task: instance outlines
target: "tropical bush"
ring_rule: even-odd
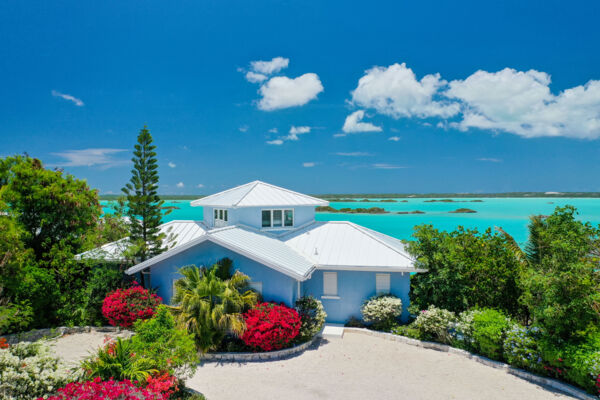
[[[129,380],[141,382],[146,382],[148,378],[159,372],[153,359],[136,354],[131,341],[118,338],[116,341],[110,341],[102,348],[98,349],[97,353],[82,362],[81,366],[87,378],[100,378],[104,380],[114,379],[119,380]]]
[[[168,390],[165,392],[155,391],[156,387],[141,388],[137,386],[129,380],[102,380],[99,376],[92,381],[76,382],[70,383],[63,388],[59,389],[57,394],[48,398],[48,400],[134,400],[138,399],[153,400],[168,400],[170,395]]]
[[[503,344],[506,333],[512,325],[511,321],[501,312],[493,309],[484,309],[474,315],[472,324],[474,345],[480,353],[492,359],[501,360],[502,356]]]
[[[102,307],[102,313],[112,326],[130,327],[137,319],[146,319],[153,316],[156,309],[162,300],[159,296],[136,284],[128,289],[118,289],[112,292],[104,299]]]
[[[304,296],[297,300],[295,304],[295,308],[299,315],[300,315],[301,323],[300,331],[296,339],[300,342],[304,342],[312,339],[315,335],[319,333],[325,322],[327,315],[321,302],[312,296]]]
[[[499,233],[492,233],[491,228],[482,233],[475,229],[467,229],[460,227],[451,232],[441,231],[430,225],[421,225],[416,227],[413,236],[416,240],[409,242],[409,250],[416,260],[416,267],[426,269],[428,272],[411,275],[411,303],[422,310],[432,305],[457,313],[478,307],[499,308],[510,315],[519,316],[523,315],[523,306],[518,302],[522,291],[519,285],[519,274],[522,267],[512,248],[512,240]]]
[[[388,330],[397,322],[397,318],[402,314],[402,301],[395,296],[387,294],[372,297],[364,302],[361,308],[363,319],[366,323],[373,324],[375,329]]]
[[[249,278],[237,270],[230,279],[224,280],[218,277],[218,265],[209,269],[190,266],[181,269],[180,273],[183,277],[175,282],[175,294],[172,300],[175,306],[171,308],[178,324],[194,335],[196,343],[200,350],[204,352],[216,349],[229,332],[239,335],[243,333],[245,326],[242,314],[247,308],[253,306],[256,302],[256,293],[247,289]]]
[[[86,285],[83,306],[85,323],[90,325],[99,326],[106,324],[107,320],[102,314],[102,308],[104,300],[108,294],[120,288],[124,288],[124,274],[120,268],[107,265],[103,265],[95,268],[91,271],[89,279]]]
[[[456,323],[456,316],[453,312],[432,306],[427,309],[420,312],[415,320],[411,325],[411,327],[417,330],[424,339],[438,341],[444,343],[451,343],[452,337],[449,331],[455,321]]]
[[[474,350],[473,325],[473,321],[475,314],[479,313],[479,310],[468,310],[460,313],[455,323],[451,325],[450,332],[453,338],[452,344],[457,347],[467,350]]]
[[[0,394],[4,400],[27,400],[51,394],[60,387],[67,383],[69,376],[67,368],[55,357],[49,347],[45,343],[39,342],[35,343],[20,343],[4,348],[0,348]]]
[[[516,324],[507,330],[503,346],[503,351],[504,359],[510,364],[516,367],[539,373],[544,371],[542,354],[539,347],[538,342],[541,333],[538,327],[529,328]]]
[[[261,303],[244,313],[243,317],[246,325],[246,329],[241,337],[245,344],[257,350],[267,351],[278,350],[287,347],[299,333],[301,325],[301,320],[297,311],[282,304],[268,303]]]
[[[190,377],[194,372],[199,359],[193,336],[184,329],[180,329],[176,327],[174,318],[166,306],[160,304],[155,315],[147,320],[138,320],[134,325],[135,334],[131,339],[131,346],[134,353],[138,356],[153,359],[156,370],[168,371],[180,380]]]

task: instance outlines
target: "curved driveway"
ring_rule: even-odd
[[[294,400],[305,399],[376,400],[423,399],[503,399],[572,399],[572,397],[557,393],[504,372],[481,364],[458,355],[421,348],[375,337],[346,332],[343,339],[324,339],[318,348],[309,350],[298,356],[284,360],[247,363],[224,363],[210,362],[204,363],[187,383],[191,387],[205,394],[208,400],[237,399],[241,398],[270,400],[275,399]]]

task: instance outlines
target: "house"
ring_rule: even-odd
[[[129,268],[127,274],[145,274],[145,283],[157,288],[159,294],[168,304],[173,295],[174,282],[180,278],[179,269],[187,265],[211,265],[226,256],[234,261],[234,268],[250,276],[252,287],[263,295],[264,300],[282,302],[290,306],[302,295],[312,295],[321,300],[331,323],[343,323],[353,316],[360,317],[360,308],[365,299],[379,293],[391,293],[402,299],[404,308],[403,317],[407,317],[411,273],[419,272],[400,240],[347,221],[315,221],[315,207],[329,205],[326,201],[259,181],[256,181],[190,202],[192,206],[202,207],[203,219],[199,221],[172,221],[161,225],[161,231],[169,236],[170,250]],[[93,258],[101,252],[106,259],[118,260],[127,243],[126,238],[80,255]]]

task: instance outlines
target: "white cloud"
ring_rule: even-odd
[[[283,76],[273,77],[263,84],[259,90],[262,97],[258,103],[258,108],[265,111],[270,111],[297,106],[301,106],[316,98],[318,94],[324,90],[318,75],[311,73],[310,72],[293,79]]]
[[[260,83],[268,79],[266,75],[249,71],[248,71],[245,76],[247,81],[251,82],[252,83]]]
[[[172,162],[169,162],[168,165],[170,168],[175,168],[176,166],[176,164]]]
[[[479,161],[488,162],[498,163],[503,161],[502,160],[497,158],[490,158],[482,157],[484,158],[480,158],[476,159]]]
[[[302,166],[308,168],[313,167],[318,163],[314,162],[304,162],[302,165]]]
[[[195,186],[198,188],[204,188],[204,185],[203,184],[199,184]]]
[[[286,141],[299,141],[299,135],[305,134],[310,132],[311,128],[307,126],[301,126],[297,127],[292,125],[287,136],[283,136],[276,139],[265,142],[268,144],[275,145],[282,145]],[[278,132],[276,128],[273,128],[268,131],[274,134]]]
[[[338,153],[334,153],[339,156],[352,157],[370,156],[374,155],[373,154],[366,152],[336,152]]]
[[[183,182],[178,182],[176,185],[177,188],[184,188],[184,186],[185,186]]]
[[[311,131],[311,128],[307,126],[299,126],[301,127],[292,126],[289,131],[289,135],[284,138],[284,140],[290,140],[297,141],[298,139],[298,135],[300,135],[308,133]]]
[[[278,72],[285,68],[287,68],[289,64],[289,59],[281,57],[276,57],[269,61],[252,61],[250,64],[253,71],[259,74],[266,75],[270,75]]]
[[[272,145],[281,145],[283,144],[283,140],[279,139],[276,139],[268,141],[265,143]]]
[[[243,133],[247,132],[249,128],[247,125],[243,125],[239,127],[238,130]]]
[[[391,141],[397,142],[401,140],[402,139],[398,136],[391,136],[393,137],[389,137],[388,140]]]
[[[62,152],[52,153],[54,155],[62,158],[66,161],[56,164],[56,166],[63,167],[79,167],[84,166],[88,167],[97,166],[103,169],[126,165],[131,161],[124,159],[118,159],[112,158],[115,154],[128,151],[124,149],[104,148],[87,148],[89,149],[73,150],[66,150]]]
[[[359,79],[357,88],[352,92],[352,103],[361,107],[375,109],[378,113],[390,116],[397,119],[403,117],[413,117],[424,118],[437,116],[446,118],[457,114],[460,106],[445,99],[437,99],[438,90],[445,86],[447,82],[441,79],[440,74],[429,74],[418,81],[413,71],[404,64],[395,64],[386,67],[375,67],[366,71],[365,75]]]
[[[52,96],[57,97],[59,97],[65,100],[73,102],[76,106],[80,106],[78,107],[84,106],[84,102],[80,99],[68,94],[64,94],[55,90],[51,91]]]
[[[449,90],[444,94],[450,98],[460,100],[463,106],[461,121],[452,125],[463,130],[477,128],[509,132],[528,138],[547,136],[555,137],[559,136],[586,139],[595,139],[600,137],[600,81],[590,81],[586,84],[567,89],[556,95],[552,94],[549,87],[552,78],[547,73],[534,70],[524,72],[506,68],[497,72],[478,71],[464,80],[456,80],[449,83]]]
[[[376,164],[372,164],[372,167],[376,169],[389,169],[387,170],[394,169],[398,169],[407,168],[403,166],[402,166],[384,163],[374,163]]]
[[[347,133],[370,132],[381,132],[382,128],[371,123],[365,122],[361,122],[365,114],[364,110],[358,110],[347,116],[345,120],[344,124],[342,128],[343,132]]]

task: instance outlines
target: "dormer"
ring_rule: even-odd
[[[315,220],[315,206],[326,206],[330,202],[259,181],[255,181],[190,202],[192,206],[201,206],[204,210],[204,222],[211,227],[219,227],[238,224],[242,224],[258,229],[268,231],[279,231],[290,230]]]

